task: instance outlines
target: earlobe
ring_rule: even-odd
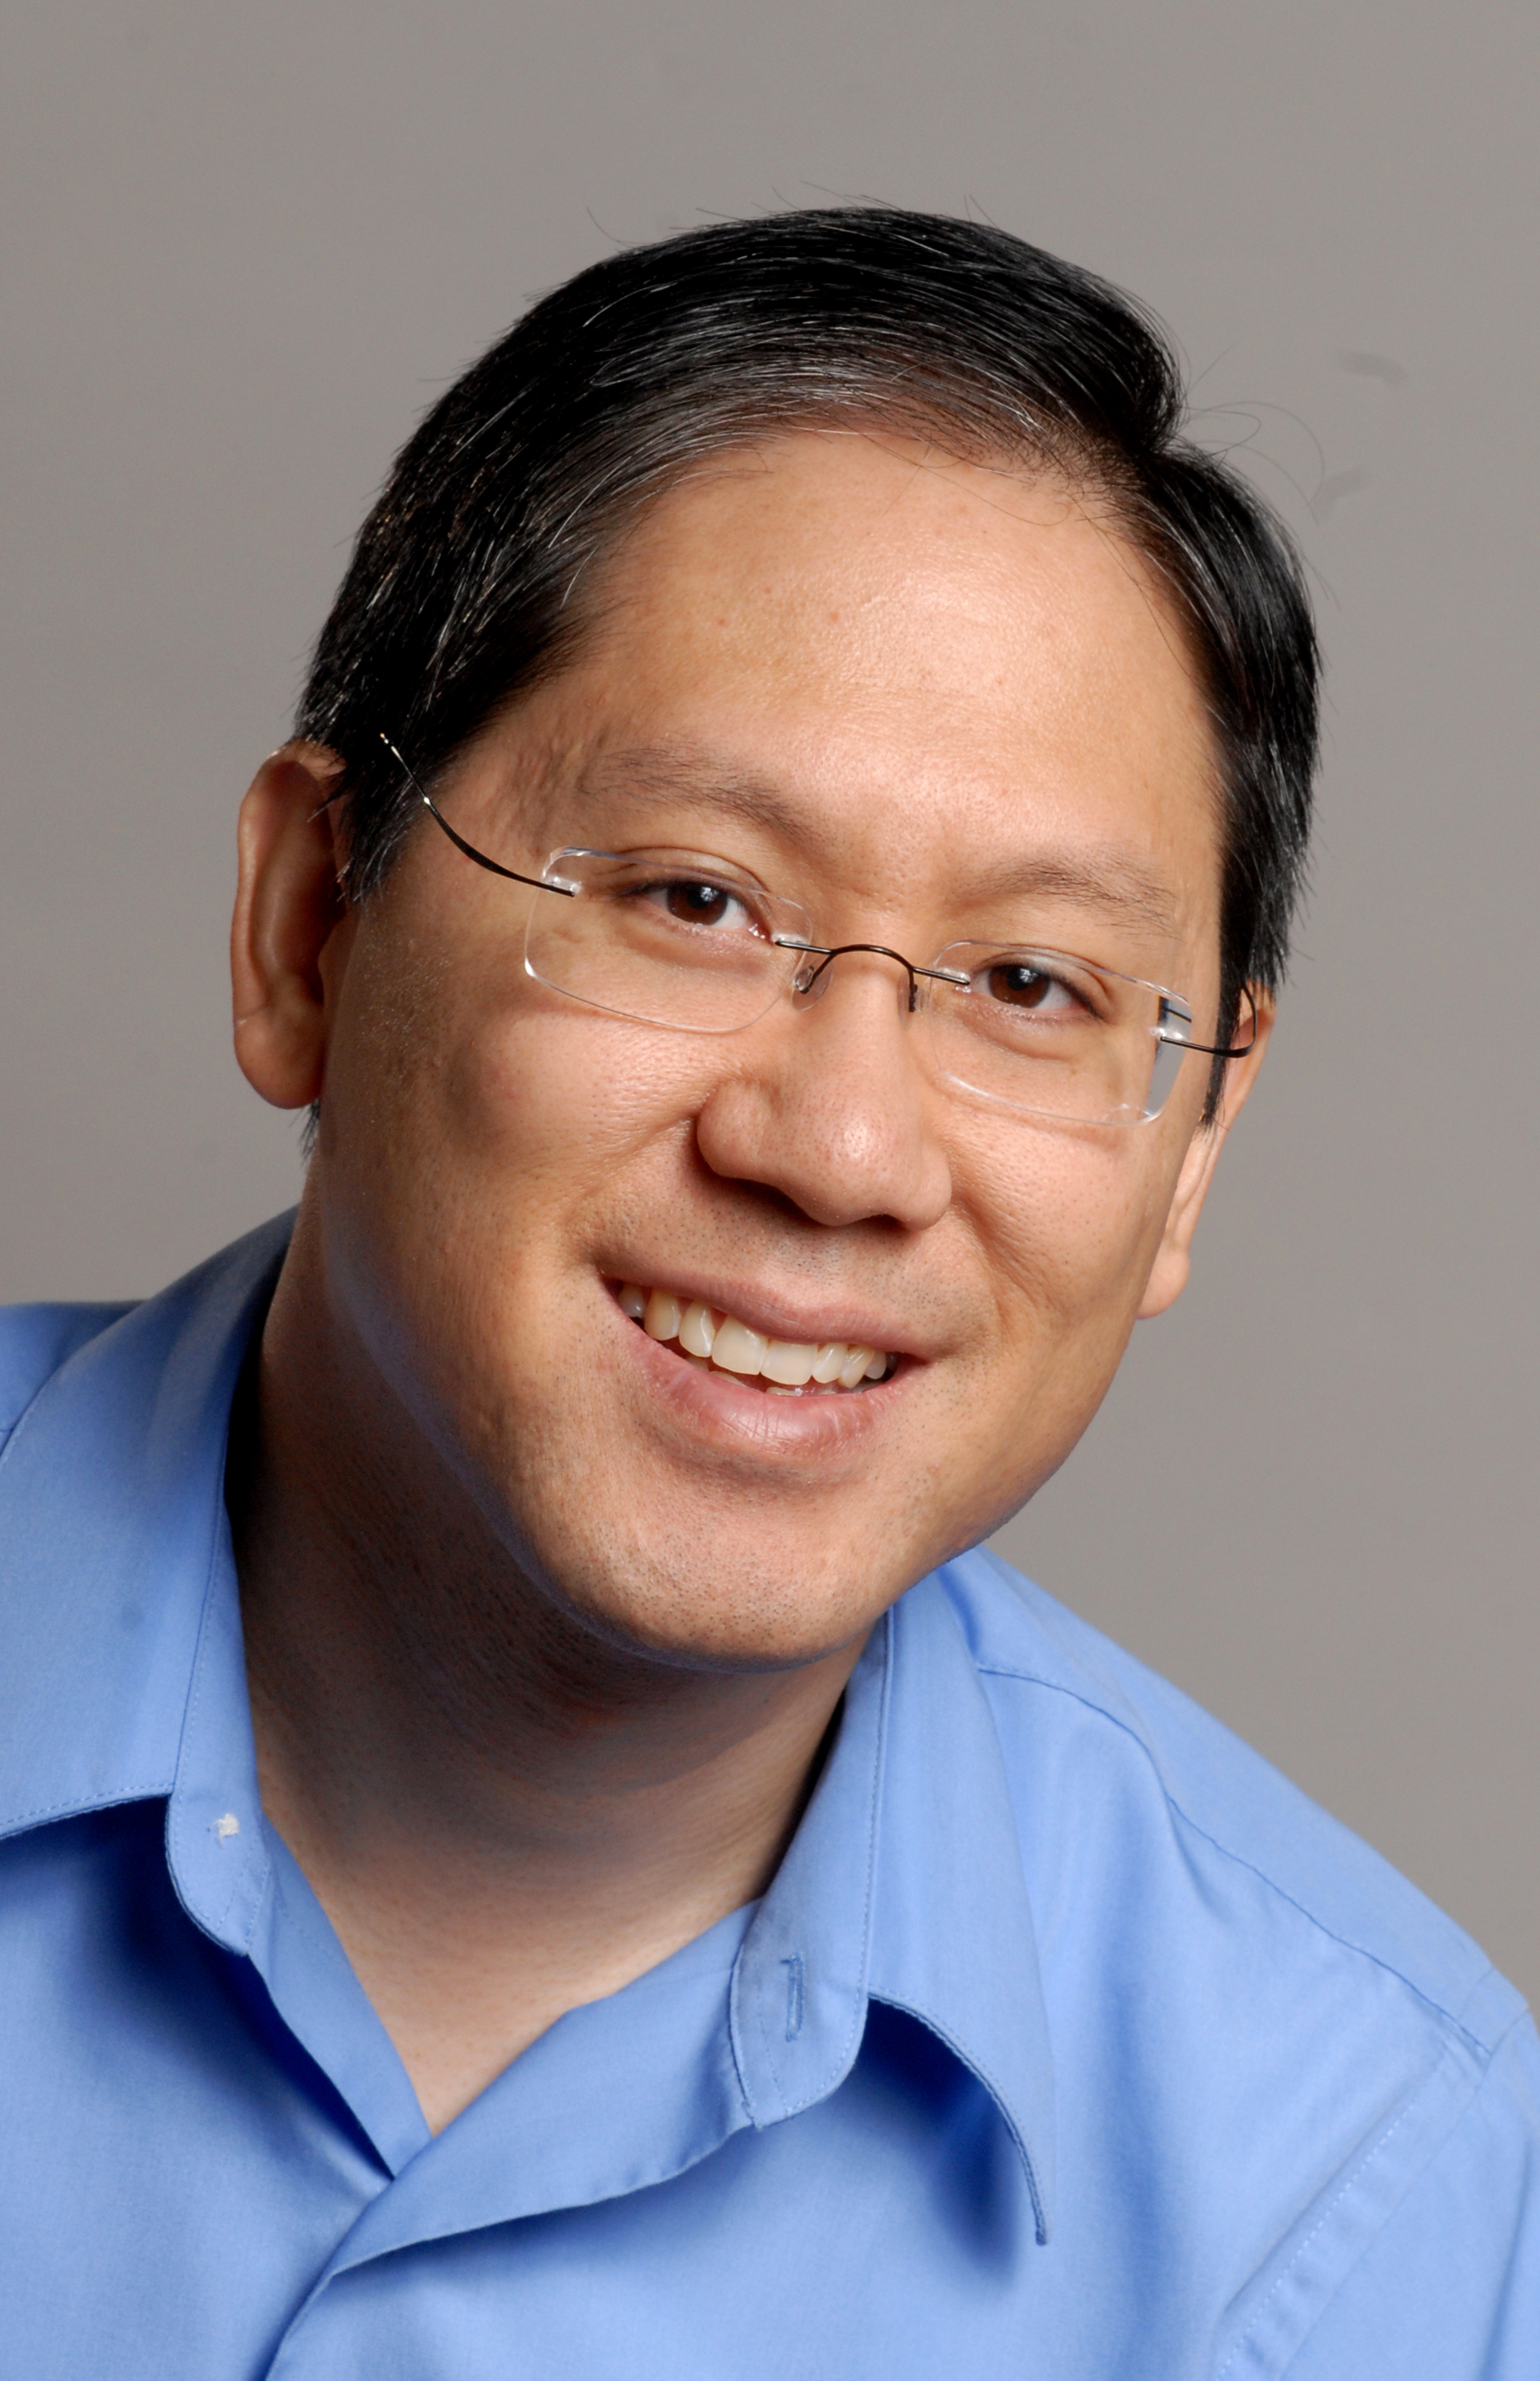
[[[239,880],[230,937],[235,1049],[241,1069],[261,1096],[281,1108],[305,1106],[320,1096],[327,1035],[326,995],[321,959],[346,913],[338,882],[341,845],[333,802],[343,777],[339,758],[313,743],[290,743],[264,761],[243,801],[238,824]]]
[[[1254,987],[1248,995],[1253,1007],[1255,1032],[1245,1055],[1228,1065],[1218,1115],[1194,1131],[1182,1161],[1159,1247],[1137,1313],[1140,1320],[1152,1319],[1167,1311],[1180,1294],[1190,1276],[1192,1242],[1226,1136],[1256,1079],[1276,1018],[1274,995]]]
[[[1138,1311],[1138,1320],[1151,1319],[1169,1309],[1185,1287],[1191,1272],[1192,1239],[1224,1137],[1226,1118],[1197,1129],[1187,1150],[1160,1243]]]

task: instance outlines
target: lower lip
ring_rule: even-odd
[[[804,1458],[851,1449],[864,1443],[890,1414],[911,1373],[909,1363],[901,1363],[898,1372],[858,1391],[793,1397],[774,1396],[727,1373],[691,1361],[654,1339],[612,1304],[617,1323],[642,1373],[653,1405],[725,1449]]]

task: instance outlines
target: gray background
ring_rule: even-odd
[[[1534,1523],[1536,1083],[1534,710],[1536,30],[1531,3],[1054,6],[986,0],[612,0],[518,8],[480,0],[117,5],[9,10],[0,85],[4,739],[0,739],[0,1298],[143,1293],[296,1194],[296,1131],[246,1092],[228,1056],[223,951],[235,805],[258,757],[284,734],[306,650],[388,456],[445,383],[537,292],[609,248],[715,214],[859,194],[986,215],[1129,284],[1166,315],[1192,362],[1202,435],[1238,451],[1303,542],[1332,665],[1316,889],[1274,1057],[1220,1176],[1190,1292],[1171,1317],[1144,1328],[1088,1442],[1001,1543],[1011,1556],[1218,1712],[1456,1912],[1522,1984],[1539,1987],[1540,1628]]]

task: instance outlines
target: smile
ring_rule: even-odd
[[[666,1288],[626,1282],[617,1289],[617,1304],[648,1336],[703,1368],[731,1374],[745,1386],[755,1385],[770,1395],[795,1396],[855,1393],[886,1377],[898,1359],[869,1346],[831,1341],[820,1345],[767,1338],[739,1320],[697,1300],[683,1300]]]

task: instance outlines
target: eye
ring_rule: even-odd
[[[707,879],[678,878],[653,882],[638,887],[633,897],[659,910],[676,922],[699,928],[757,933],[760,927],[740,895]]]
[[[1022,960],[999,960],[984,971],[979,985],[993,1000],[1011,1009],[1043,1015],[1070,1017],[1086,1015],[1086,1007],[1066,981]]]

